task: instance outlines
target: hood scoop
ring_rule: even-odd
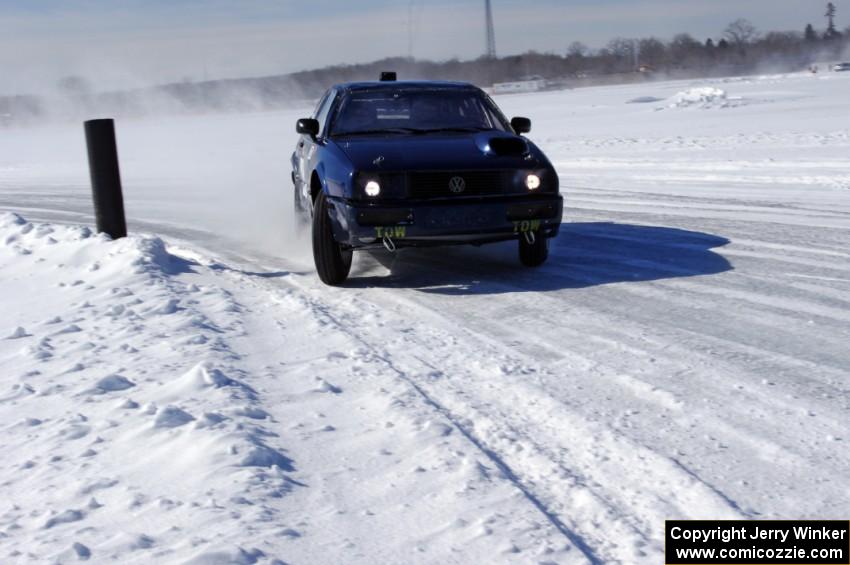
[[[488,140],[489,152],[499,156],[521,156],[527,153],[529,149],[526,143],[523,139],[516,137],[493,137]]]

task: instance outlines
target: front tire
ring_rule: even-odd
[[[314,260],[319,278],[326,284],[334,286],[340,284],[346,280],[350,271],[352,260],[352,251],[343,249],[334,239],[332,225],[329,213],[327,198],[321,191],[315,200],[312,224],[312,244]]]
[[[519,257],[522,264],[528,267],[536,267],[541,265],[548,259],[549,246],[549,242],[547,238],[539,231],[530,232],[533,236],[534,242],[530,244],[525,233],[521,235],[519,241]]]

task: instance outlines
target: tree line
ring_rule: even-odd
[[[276,76],[196,82],[187,81],[138,90],[98,93],[86,79],[67,76],[57,84],[59,94],[51,100],[25,95],[0,97],[0,126],[38,120],[45,117],[77,117],[93,113],[120,115],[221,111],[265,110],[301,104],[318,97],[332,83],[374,79],[384,70],[396,70],[400,78],[468,81],[483,86],[535,77],[547,79],[554,88],[665,78],[689,78],[748,74],[754,72],[789,72],[809,68],[817,62],[850,59],[850,27],[840,31],[836,25],[837,10],[831,1],[826,8],[826,29],[820,30],[810,23],[795,31],[761,33],[749,20],[739,19],[731,22],[718,37],[698,39],[687,33],[677,34],[667,41],[654,37],[612,39],[602,48],[594,50],[579,42],[570,43],[563,53],[528,53],[497,58],[482,57],[472,60],[425,61],[402,57],[388,58],[364,64],[340,65]]]

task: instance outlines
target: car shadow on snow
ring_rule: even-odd
[[[356,288],[379,287],[416,289],[423,292],[449,295],[484,294],[586,288],[605,284],[646,281],[721,273],[733,268],[723,256],[711,250],[728,244],[729,240],[715,235],[668,227],[599,222],[563,223],[559,236],[551,242],[549,259],[543,266],[533,269],[525,268],[519,263],[516,242],[509,242],[479,247],[462,246],[420,249],[402,249],[394,254],[384,251],[358,253],[352,275],[346,286]]]

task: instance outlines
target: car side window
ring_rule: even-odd
[[[319,128],[320,136],[324,131],[325,125],[331,108],[336,97],[336,91],[329,91],[322,102],[317,109],[315,118],[319,123]]]
[[[315,119],[326,101],[331,91],[326,91],[319,100],[315,107],[311,117]]]

